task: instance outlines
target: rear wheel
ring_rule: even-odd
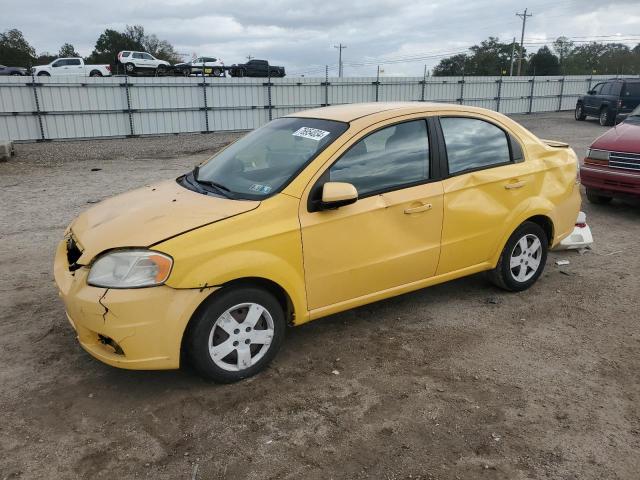
[[[94,70],[90,72],[90,77],[102,77],[102,76],[101,72],[97,71],[98,70]]]
[[[582,104],[583,103],[578,103],[576,106],[574,114],[576,120],[578,121],[582,121],[586,119],[586,115],[584,112],[584,108]]]
[[[159,65],[156,70],[156,73],[158,76],[163,75],[166,73],[167,69],[165,65]]]
[[[212,73],[213,76],[218,77],[222,75],[222,70],[218,68],[213,68]]]
[[[510,237],[505,246],[495,269],[489,272],[489,278],[496,286],[509,291],[524,291],[533,285],[543,272],[547,257],[548,241],[546,233],[538,224],[528,221],[518,227]]]
[[[590,203],[599,204],[607,204],[611,202],[612,198],[611,196],[603,195],[591,189],[586,188],[586,194],[587,198]]]
[[[39,72],[37,76],[49,76],[51,75],[47,72],[44,71],[40,72]]]
[[[613,115],[610,111],[608,107],[603,107],[600,112],[599,121],[600,125],[603,126],[609,126],[613,125],[615,119],[615,115]]]
[[[223,383],[231,383],[253,375],[264,369],[275,356],[284,339],[286,323],[282,307],[275,297],[265,290],[253,287],[232,287],[215,294],[197,313],[189,330],[187,341],[187,353],[195,369],[204,377]]]

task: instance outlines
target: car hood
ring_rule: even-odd
[[[640,124],[636,124],[624,122],[611,129],[594,141],[591,148],[613,151],[631,153],[640,153]]]
[[[181,187],[174,179],[153,185],[143,187],[102,201],[78,216],[71,226],[71,231],[83,254],[77,262],[82,265],[88,264],[98,254],[108,249],[126,247],[148,247],[159,242],[202,226],[222,220],[258,208],[260,201],[237,200],[205,195]]]

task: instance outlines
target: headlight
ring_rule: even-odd
[[[88,283],[93,286],[111,288],[134,288],[155,286],[163,284],[168,278],[174,261],[169,256],[155,251],[145,250],[115,250],[99,257],[92,266],[88,277]]]
[[[597,160],[601,160],[608,161],[609,159],[609,152],[603,150],[589,149],[587,153],[587,157]]]

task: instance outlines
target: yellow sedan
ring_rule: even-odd
[[[576,154],[564,143],[541,140],[509,118],[493,111],[465,106],[421,103],[375,103],[334,106],[304,111],[271,122],[245,136],[187,174],[108,199],[81,214],[70,226],[58,247],[55,262],[55,278],[69,318],[82,347],[94,357],[113,366],[132,369],[178,369],[182,358],[188,359],[203,376],[222,382],[236,381],[262,371],[281,347],[287,325],[299,325],[340,311],[482,271],[498,286],[509,291],[525,291],[541,276],[549,249],[571,233],[580,208]]]

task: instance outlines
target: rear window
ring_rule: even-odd
[[[624,96],[640,96],[640,82],[635,82],[633,83],[626,83],[625,87],[622,94]]]

